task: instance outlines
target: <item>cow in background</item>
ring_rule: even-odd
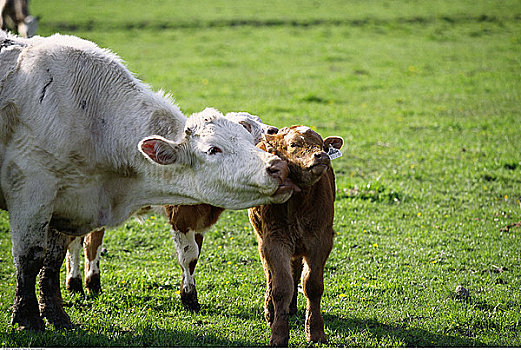
[[[0,0],[0,28],[4,30],[8,30],[8,27],[18,31],[19,35],[26,38],[29,38],[35,35],[38,27],[38,19],[30,15],[28,9],[28,0]]]

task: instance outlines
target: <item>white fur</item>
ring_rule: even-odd
[[[91,277],[94,275],[100,275],[99,262],[101,255],[102,245],[100,244],[97,248],[95,257],[94,259],[90,261],[85,256],[85,278]]]
[[[76,238],[69,244],[68,251],[66,256],[67,270],[67,281],[73,278],[81,279],[80,259],[81,255],[82,247],[82,238]]]
[[[268,130],[271,126],[263,123],[260,117],[250,114],[246,112],[229,112],[224,117],[238,124],[248,123],[250,130],[249,130],[252,135],[254,139],[254,143],[257,144],[261,139],[263,134],[267,134]]]
[[[300,126],[296,128],[295,129],[295,130],[302,134],[305,134],[308,130],[309,132],[310,128],[306,126]]]
[[[189,264],[194,260],[198,260],[199,256],[199,248],[195,240],[195,232],[191,230],[185,234],[179,231],[172,230],[171,231],[178,258],[178,261],[182,268],[183,272],[183,288],[184,292],[188,293],[192,291],[195,287],[195,282],[194,275],[190,271]]]

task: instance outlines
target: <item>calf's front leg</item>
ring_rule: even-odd
[[[72,293],[79,293],[83,294],[82,279],[81,277],[80,262],[82,248],[83,238],[79,237],[75,237],[69,245],[66,256],[66,290]]]
[[[297,311],[298,288],[298,285],[301,279],[302,272],[303,266],[302,257],[292,258],[291,262],[293,279],[293,287],[294,285],[293,293],[293,297],[289,308],[290,316],[296,315]]]
[[[325,259],[314,257],[305,259],[305,263],[303,275],[303,290],[307,303],[306,308],[305,325],[306,337],[308,341],[324,343],[328,341],[324,331],[324,322],[321,314],[320,305],[324,289],[323,274],[326,256]]]
[[[91,293],[96,294],[101,292],[100,262],[102,246],[105,230],[106,229],[100,229],[89,233],[85,238],[83,243],[85,254],[85,286],[88,292]]]
[[[199,258],[203,240],[203,233],[197,232],[190,230],[186,233],[172,229],[171,231],[179,263],[181,266],[183,274],[183,278],[180,290],[181,301],[186,310],[198,312],[200,309],[200,305],[198,301],[194,275],[195,275],[195,268]]]
[[[271,243],[264,240],[262,248],[262,256],[265,260],[268,267],[271,278],[271,284],[267,283],[272,289],[267,291],[267,307],[270,302],[273,306],[273,321],[271,324],[271,333],[269,345],[277,347],[287,347],[289,340],[289,308],[293,295],[293,281],[290,262],[291,254],[284,249],[283,245],[279,242],[272,241]]]

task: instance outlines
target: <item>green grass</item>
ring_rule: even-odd
[[[334,161],[338,187],[335,222],[335,246],[325,269],[325,291],[322,306],[330,347],[424,347],[521,346],[521,228],[500,229],[521,220],[521,6],[518,1],[291,1],[235,2],[220,0],[209,2],[179,1],[72,1],[47,1],[32,1],[32,13],[42,16],[39,34],[47,35],[57,31],[87,38],[118,53],[138,76],[154,88],[172,92],[184,112],[191,113],[211,105],[223,111],[244,110],[260,115],[264,121],[280,127],[296,124],[310,125],[324,136],[341,135],[346,141],[343,157]],[[227,211],[206,237],[196,276],[202,311],[194,315],[183,310],[177,292],[181,276],[165,219],[154,217],[141,224],[133,220],[107,234],[102,265],[103,292],[98,298],[64,295],[67,310],[78,327],[72,331],[55,331],[51,326],[42,334],[16,332],[9,324],[15,285],[7,212],[0,215],[0,344],[5,347],[220,346],[246,347],[266,346],[270,334],[263,318],[264,276],[246,211]],[[304,334],[304,298],[300,295],[298,317],[291,319],[291,346],[308,347]],[[471,293],[468,300],[454,298],[454,289],[460,284]]]

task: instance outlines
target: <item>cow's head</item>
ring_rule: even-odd
[[[308,187],[316,183],[331,165],[331,161],[328,152],[331,146],[338,151],[343,145],[343,138],[334,136],[324,139],[317,133],[308,127],[304,126],[293,126],[288,128],[284,128],[275,135],[265,135],[262,141],[257,145],[262,149],[276,155],[282,159],[287,161],[290,171],[290,177],[294,184],[300,187]]]
[[[151,161],[156,164],[177,169],[172,171],[182,172],[183,176],[190,178],[190,183],[193,188],[193,197],[202,203],[207,203],[215,206],[233,209],[242,209],[262,204],[284,202],[291,196],[294,186],[288,178],[289,171],[286,162],[275,156],[255,147],[253,135],[242,125],[225,118],[220,112],[214,109],[208,108],[203,111],[192,115],[187,121],[183,140],[175,143],[160,136],[153,136],[143,139],[138,146],[141,152]]]

